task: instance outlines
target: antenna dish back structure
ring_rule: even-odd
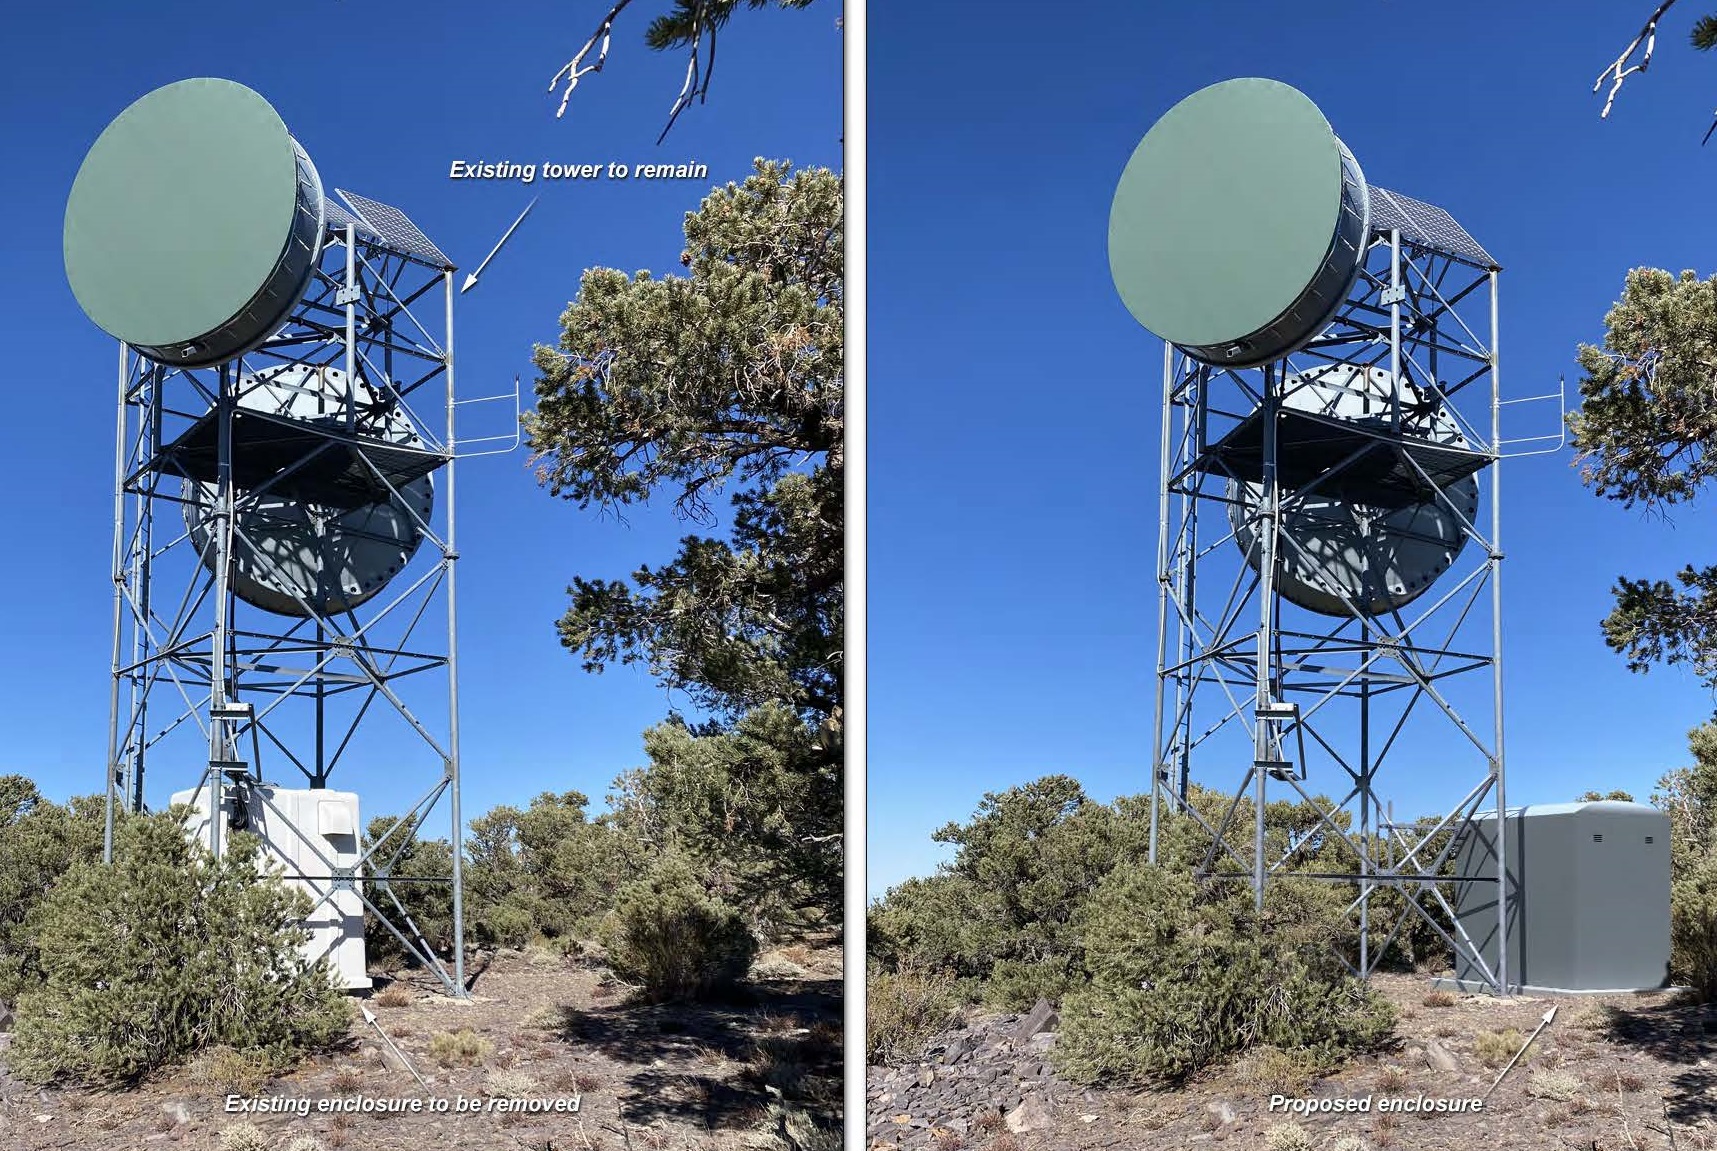
[[[324,218],[323,190],[315,168],[271,105],[251,89],[229,80],[197,77],[151,91],[124,110],[98,137],[79,169],[66,208],[63,245],[68,282],[83,311],[103,330],[160,363],[190,367],[213,365],[253,348],[282,325],[304,293],[320,254]]]
[[[1462,526],[1476,521],[1479,485],[1468,475],[1427,498],[1366,504],[1341,495],[1341,483],[1325,493],[1309,492],[1284,512],[1283,530],[1296,546],[1281,551],[1275,582],[1282,597],[1312,612],[1347,619],[1356,609],[1371,616],[1402,608],[1419,598],[1453,564],[1468,541]],[[1465,450],[1469,444],[1446,408],[1419,395],[1411,384],[1396,384],[1385,370],[1332,362],[1285,379],[1283,409],[1360,426],[1373,425],[1386,435],[1398,400],[1408,409],[1410,430],[1432,442]],[[1230,517],[1236,541],[1254,572],[1262,564],[1259,532],[1262,484],[1229,479]]]
[[[1501,457],[1496,260],[1443,209],[1374,185],[1311,99],[1275,79],[1237,78],[1203,88],[1170,107],[1144,134],[1121,173],[1108,222],[1109,265],[1122,303],[1164,346],[1151,860],[1164,801],[1205,839],[1198,875],[1250,880],[1261,908],[1266,885],[1317,847],[1316,874],[1352,885],[1356,940],[1335,942],[1361,975],[1381,964],[1410,918],[1429,925],[1477,982],[1501,992],[1511,986],[1507,956],[1474,940],[1448,903],[1447,864],[1484,804],[1505,811],[1497,486],[1481,502],[1481,482]],[[1397,824],[1379,786],[1397,761],[1429,758],[1442,781],[1470,762],[1476,779],[1442,818]],[[1495,837],[1481,866],[1468,859],[1462,882],[1484,884],[1507,918],[1506,841]],[[1311,824],[1290,837],[1265,826],[1270,804],[1300,803]],[[1373,896],[1386,888],[1399,897],[1379,943],[1372,930]],[[1203,789],[1228,793],[1219,816],[1192,795],[1195,772]]]
[[[277,615],[300,618],[349,612],[379,594],[410,561],[422,541],[434,507],[433,478],[427,473],[356,507],[311,503],[287,496],[262,494],[240,514],[232,560],[232,591],[245,602]],[[415,448],[422,442],[402,410],[385,405],[363,381],[350,382],[338,368],[287,364],[269,368],[240,382],[239,409],[341,430],[361,412],[364,433]],[[183,485],[186,524],[201,560],[212,569],[217,557],[212,510],[217,505],[215,484],[186,478]]]
[[[308,155],[264,97],[231,80],[203,77],[168,84],[127,106],[94,140],[69,192],[63,236],[67,278],[80,307],[120,345],[113,572],[115,597],[106,855],[111,859],[114,812],[144,809],[146,766],[205,763],[193,789],[163,792],[201,812],[192,825],[216,853],[229,832],[260,829],[269,857],[311,897],[312,959],[330,954],[351,987],[365,986],[364,923],[380,926],[455,997],[465,997],[454,511],[453,263],[400,208],[342,190],[330,200]],[[433,814],[443,818],[452,855],[450,964],[423,934],[393,883],[394,870]],[[378,838],[363,837],[356,793],[330,790],[332,778],[402,781],[423,770],[423,791]]]

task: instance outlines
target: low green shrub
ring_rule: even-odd
[[[1016,1012],[1027,1010],[1040,998],[1056,1002],[1080,982],[1067,955],[1051,955],[1036,963],[1007,959],[997,961],[983,987],[982,996],[984,1003],[1000,1011]]]
[[[618,890],[614,911],[604,920],[600,934],[610,967],[619,978],[640,987],[646,996],[657,1001],[703,999],[732,989],[744,978],[757,952],[757,942],[739,910],[709,893],[701,879],[686,861],[673,855],[663,857],[646,875]]]
[[[12,1003],[25,988],[40,983],[39,947],[25,924],[30,912],[44,901],[54,886],[79,862],[93,864],[101,859],[105,808],[103,796],[76,797],[64,806],[45,800],[32,782],[20,775],[4,775],[0,777],[0,1002]]]
[[[1693,765],[1664,773],[1650,801],[1669,816],[1671,851],[1671,960],[1668,975],[1671,982],[1686,988],[1695,1003],[1717,1002],[1717,720],[1709,721],[1687,734]]]
[[[495,946],[522,950],[537,931],[536,919],[531,910],[512,900],[483,910],[474,922],[472,934],[477,941]]]
[[[1261,1044],[1295,1054],[1319,1066],[1331,1066],[1348,1055],[1377,1047],[1391,1034],[1394,1018],[1389,1003],[1351,976],[1329,945],[1347,928],[1339,893],[1315,881],[1281,878],[1268,887],[1264,913],[1255,912],[1252,891],[1241,883],[1214,881],[1201,885],[1184,871],[1141,865],[1119,867],[1097,889],[1075,917],[1092,982],[1067,996],[1062,1007],[1062,1032],[1052,1053],[1059,1070],[1077,1082],[1178,1083],[1205,1067]]]
[[[1717,856],[1707,855],[1701,859],[1689,861],[1671,885],[1671,934],[1672,950],[1671,979],[1687,988],[1694,1001],[1701,1003],[1717,1001]]]
[[[386,914],[386,921],[372,913],[365,915],[365,942],[367,958],[372,965],[403,964],[416,967],[419,957],[404,947],[387,923],[400,929],[415,949],[426,943],[437,956],[451,955],[452,897],[452,852],[446,840],[417,838],[413,828],[401,828],[399,817],[382,816],[372,819],[366,827],[362,845],[366,853],[371,852],[364,888],[369,899]],[[420,942],[406,925],[407,917],[422,935]],[[406,882],[390,883],[395,877]]]
[[[177,810],[128,818],[118,826],[113,864],[77,862],[27,918],[43,978],[20,993],[8,1063],[13,1073],[32,1082],[66,1080],[100,1086],[132,1082],[158,1068],[183,1062],[203,1050],[226,1046],[281,1066],[304,1052],[331,1045],[347,1031],[350,1010],[324,963],[308,967],[299,950],[308,937],[298,924],[308,900],[258,868],[255,836],[236,834],[220,860],[189,838]]]

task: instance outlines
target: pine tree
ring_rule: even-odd
[[[645,737],[651,763],[618,783],[616,824],[650,850],[685,850],[720,862],[710,879],[744,901],[757,919],[808,922],[838,915],[840,889],[844,558],[844,405],[843,196],[835,173],[760,160],[747,180],[713,190],[684,221],[683,276],[591,268],[562,318],[558,346],[537,348],[537,406],[525,424],[539,479],[556,497],[617,514],[632,505],[665,497],[684,521],[715,529],[717,495],[726,492],[731,510],[724,534],[689,534],[667,565],[638,567],[629,580],[574,577],[570,608],[557,624],[562,643],[593,673],[618,664],[640,664],[709,718],[694,726],[675,715]]]
[[[1709,367],[1709,350],[1717,340],[1717,277],[1702,281],[1690,270],[1677,277],[1664,270],[1639,268],[1629,271],[1622,295],[1606,316],[1603,344],[1579,346],[1581,407],[1568,419],[1584,482],[1603,498],[1659,511],[1694,500],[1717,473],[1717,381]],[[1687,665],[1705,681],[1717,687],[1717,564],[1704,557],[1667,578],[1619,576],[1613,588],[1614,606],[1601,625],[1607,645],[1624,656],[1631,671],[1644,672],[1656,663]]]

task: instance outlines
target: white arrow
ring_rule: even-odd
[[[364,1020],[374,1028],[383,1041],[411,1074],[425,1091],[429,1090],[428,1085],[410,1062],[387,1035],[381,1029],[375,1016],[366,1005],[359,1004]]]
[[[1543,1016],[1540,1023],[1522,1047],[1503,1069],[1486,1093],[1483,1099],[1487,1101],[1492,1093],[1541,1032],[1553,1021],[1557,1008],[1553,1006]]]
[[[477,283],[479,275],[488,264],[497,254],[533,208],[538,198],[534,198],[498,241],[494,248],[475,270],[469,274],[461,289],[461,293],[468,291]]]

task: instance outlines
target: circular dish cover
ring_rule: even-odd
[[[241,600],[282,616],[307,617],[300,599],[323,618],[355,608],[378,594],[409,562],[423,538],[418,522],[428,523],[433,506],[433,481],[426,475],[399,488],[401,497],[348,510],[305,505],[266,494],[252,501],[242,498],[234,541],[233,591]],[[336,368],[282,365],[241,380],[240,407],[344,427],[348,390],[345,374]],[[375,392],[360,380],[354,390],[361,434],[416,445],[420,439],[396,407],[383,416]],[[217,557],[209,519],[215,495],[215,485],[186,480],[183,492],[191,541],[206,567],[212,571]]]
[[[1185,98],[1161,117],[1138,144],[1122,175],[1112,203],[1108,240],[1111,274],[1125,306],[1147,330],[1209,362],[1255,365],[1288,354],[1320,331],[1346,296],[1363,254],[1368,196],[1360,170],[1313,101],[1289,85],[1259,77],[1216,83]]]
[[[1316,494],[1285,500],[1281,534],[1301,545],[1297,548],[1284,537],[1279,544],[1276,585],[1282,597],[1312,612],[1339,617],[1353,616],[1342,595],[1371,616],[1404,606],[1426,591],[1454,562],[1467,540],[1462,524],[1475,522],[1478,504],[1477,479],[1469,476],[1448,486],[1440,499],[1393,509],[1370,507]],[[1287,379],[1283,403],[1289,407],[1364,422],[1389,422],[1394,389],[1387,370],[1333,363]],[[1402,397],[1404,433],[1423,440],[1463,447],[1468,443],[1447,409],[1408,384]],[[1262,497],[1259,485],[1229,481],[1230,519],[1238,545],[1255,572],[1261,564],[1254,514]]]
[[[77,174],[68,199],[63,234],[64,261],[72,293],[91,320],[109,334],[167,362],[198,366],[240,353],[278,327],[300,296],[315,258],[300,249],[320,244],[320,185],[279,115],[262,96],[235,81],[198,77],[169,84],[138,99],[111,122],[92,145]],[[236,320],[244,330],[235,347],[228,330]],[[206,337],[223,335],[218,352],[204,347]]]

